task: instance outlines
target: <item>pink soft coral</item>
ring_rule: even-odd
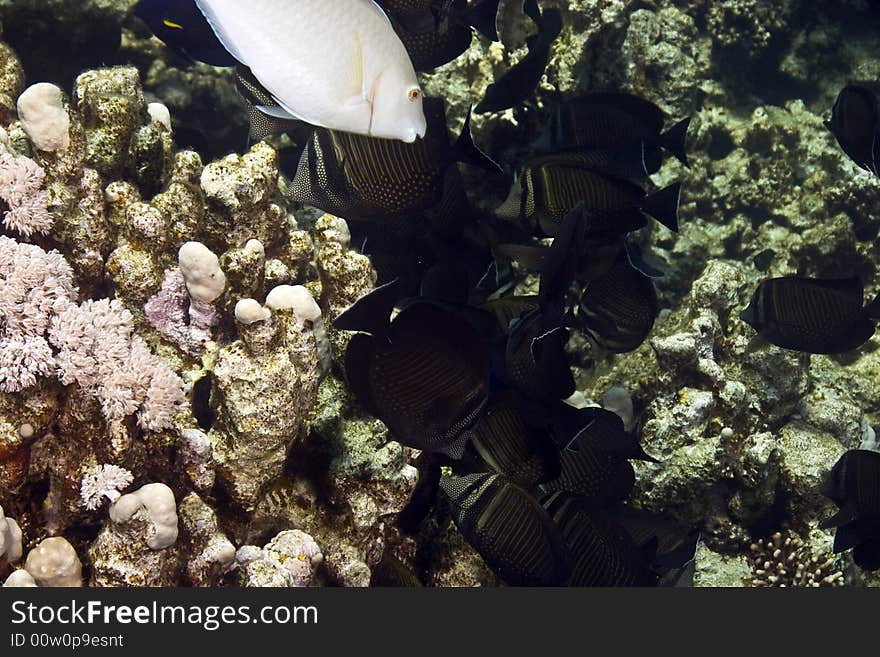
[[[3,213],[3,225],[8,229],[16,231],[24,237],[28,237],[34,233],[47,233],[53,227],[53,218],[48,208],[48,193],[43,187],[45,172],[39,165],[29,158],[0,151],[0,198],[8,205],[8,210]]]

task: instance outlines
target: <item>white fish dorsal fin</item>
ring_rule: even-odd
[[[362,0],[365,2],[372,4],[376,11],[383,16],[388,23],[393,29],[393,25],[385,10],[374,0]]]
[[[247,61],[243,57],[234,45],[229,37],[221,27],[212,4],[212,0],[195,0],[196,5],[205,17],[222,46],[237,60],[241,63],[247,65]]]

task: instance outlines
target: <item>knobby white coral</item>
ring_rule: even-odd
[[[111,502],[115,502],[121,495],[120,491],[129,486],[133,480],[132,472],[118,466],[110,464],[104,464],[92,468],[83,478],[81,484],[81,496],[84,506],[91,511],[98,508],[106,497]]]

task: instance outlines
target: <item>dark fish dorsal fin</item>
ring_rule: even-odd
[[[349,342],[345,355],[345,376],[349,387],[363,406],[371,413],[376,413],[376,405],[371,391],[370,374],[370,368],[376,348],[376,338],[362,333],[353,336]]]
[[[467,22],[472,26],[481,34],[491,41],[495,42],[499,41],[496,23],[500,0],[483,0],[467,10],[465,17]]]
[[[554,328],[533,338],[530,347],[533,358],[546,394],[550,397],[561,399],[569,397],[574,393],[576,386],[572,372],[565,351],[567,336],[564,328],[560,326]]]
[[[663,271],[651,265],[645,258],[640,246],[637,243],[630,240],[624,240],[624,247],[629,264],[635,269],[649,278],[663,278],[665,274]]]
[[[475,144],[471,131],[471,120],[472,108],[469,108],[459,137],[452,150],[456,160],[482,169],[491,173],[503,174],[503,170],[500,165],[490,158]]]
[[[358,300],[336,318],[333,322],[334,327],[338,329],[368,333],[377,336],[386,336],[389,330],[391,313],[399,298],[401,283],[399,277],[389,282],[376,288]]]
[[[585,207],[582,202],[572,210],[563,218],[561,226],[551,245],[546,251],[541,270],[541,275],[539,287],[539,298],[543,304],[559,300],[568,288],[573,277],[573,260],[580,237],[583,233],[586,223]]]

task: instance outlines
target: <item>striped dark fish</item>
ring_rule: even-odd
[[[855,85],[848,85],[840,92],[833,107],[831,120],[825,122],[826,127],[834,134],[842,150],[860,167],[880,176],[880,107],[877,96],[870,89]]]
[[[472,438],[472,444],[483,461],[495,472],[504,475],[514,483],[527,488],[559,476],[559,456],[547,432],[530,426],[517,407],[518,398],[509,391],[500,394],[490,402],[487,410],[475,427]]]
[[[652,280],[634,268],[624,255],[608,271],[588,284],[575,311],[575,321],[598,346],[613,353],[622,353],[634,350],[646,339],[652,328],[659,310],[655,287]]]
[[[417,71],[427,71],[452,61],[465,52],[470,45],[472,38],[472,32],[466,21],[467,0],[380,0],[379,4],[386,10]]]
[[[842,353],[859,347],[873,336],[875,328],[872,320],[880,318],[880,303],[877,299],[863,308],[863,287],[859,278],[829,279],[792,277],[769,278],[760,284],[746,309],[740,313],[740,318],[754,328],[764,339],[779,347],[818,354]]]
[[[479,473],[460,477],[453,475],[442,477],[440,486],[450,500],[453,519],[464,537],[477,551],[502,580],[512,586],[561,586],[568,582],[571,571],[571,557],[554,522],[541,505],[524,490],[498,474]]]
[[[661,109],[649,101],[631,94],[599,92],[567,99],[556,107],[543,134],[534,145],[539,152],[550,152],[575,149],[610,150],[643,144],[649,149],[663,147],[687,165],[686,140],[690,119],[686,118],[672,126],[667,132],[663,132],[665,118]]]
[[[823,526],[834,526],[839,521],[859,517],[880,522],[880,452],[869,450],[849,450],[843,454],[832,469],[822,487],[822,493],[836,504],[842,511],[823,523]]]
[[[575,586],[651,586],[656,584],[656,578],[651,572],[645,560],[625,530],[617,524],[605,513],[586,509],[577,496],[562,492],[555,492],[542,497],[540,501],[559,529],[564,543],[574,558],[572,574],[569,584]]]
[[[427,124],[426,137],[409,143],[317,128],[307,143],[289,190],[291,200],[311,205],[329,213],[351,220],[362,220],[419,212],[437,205],[442,199],[447,170],[457,161],[464,161],[495,171],[498,167],[477,149],[471,138],[469,122],[465,124],[458,142],[450,146],[444,104],[441,99],[425,99],[424,108]]]
[[[403,309],[392,322],[386,337],[357,334],[353,336],[346,351],[345,368],[350,387],[365,406],[387,425],[395,440],[408,446],[460,459],[470,432],[488,400],[490,365],[487,351],[478,333],[455,313],[429,302],[417,302]]]
[[[412,569],[397,558],[386,548],[379,563],[371,569],[370,587],[396,587],[419,588],[424,585]]]
[[[270,93],[257,81],[248,68],[242,65],[237,65],[235,75],[235,81],[236,89],[246,102],[250,124],[249,137],[250,142],[257,142],[270,136],[287,132],[297,133],[298,137],[303,135],[305,130],[312,129],[301,121],[270,116],[257,108],[262,106],[275,108],[280,107]]]
[[[584,203],[590,231],[595,234],[607,233],[622,234],[636,230],[646,225],[645,214],[649,214],[673,231],[678,229],[678,208],[681,185],[677,183],[648,195],[636,184],[606,175],[586,166],[578,166],[568,160],[547,156],[529,162],[524,168],[521,177],[516,184],[521,186],[519,217],[530,227],[550,236],[556,236],[565,217],[580,204]]]
[[[498,323],[500,330],[507,333],[513,321],[534,310],[538,307],[538,300],[537,296],[512,296],[488,301],[480,305],[480,308],[489,312],[493,313]]]
[[[657,145],[650,145],[643,142],[637,142],[616,148],[588,150],[566,151],[554,153],[552,157],[555,163],[587,168],[613,177],[642,182],[660,169],[663,159],[663,150]]]
[[[523,394],[532,399],[541,400],[565,399],[575,392],[575,384],[565,352],[567,333],[563,327],[546,324],[544,309],[538,308],[524,315],[512,325],[505,350],[505,380]]]
[[[836,504],[840,511],[820,524],[820,528],[835,527],[834,553],[852,549],[854,562],[865,570],[880,570],[880,452],[869,450],[850,450],[843,454],[832,469],[822,487],[822,493]]]
[[[628,459],[650,459],[643,452],[636,439],[625,431],[622,420],[614,413],[597,407],[593,408],[562,410],[567,417],[555,416],[552,428],[555,440],[564,442],[559,456],[560,464],[560,476],[541,485],[543,491],[567,491],[588,498],[593,506],[602,508],[622,500],[628,496],[635,482],[635,473]]]

